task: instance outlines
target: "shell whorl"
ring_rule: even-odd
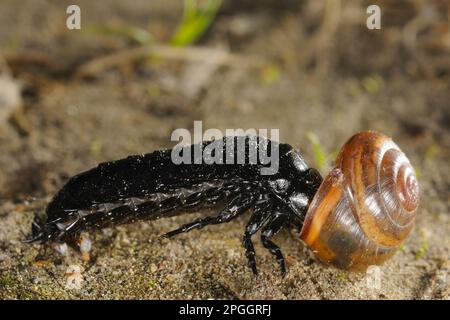
[[[372,131],[366,131],[354,135],[342,148],[337,158],[335,167],[325,179],[312,201],[308,210],[300,236],[316,253],[320,259],[345,269],[364,270],[368,265],[381,263],[393,254],[394,250],[406,237],[412,229],[419,200],[418,183],[412,166],[407,158],[397,145],[388,137]]]

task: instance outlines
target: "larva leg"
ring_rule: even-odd
[[[275,256],[280,266],[281,273],[284,275],[286,271],[285,260],[282,253],[280,249],[274,242],[269,239],[277,234],[286,224],[289,218],[285,215],[278,212],[274,217],[270,219],[266,226],[263,229],[261,235],[261,240],[264,247],[269,250],[271,254]]]
[[[270,216],[272,204],[266,197],[262,198],[262,196],[255,205],[253,209],[253,212],[246,226],[246,229],[243,238],[242,242],[244,247],[246,251],[245,254],[248,260],[248,265],[254,274],[257,275],[257,270],[255,256],[255,252],[252,240],[251,239],[252,235],[256,233],[260,229]]]
[[[228,222],[242,214],[252,206],[254,202],[254,194],[244,193],[234,198],[221,212],[218,216],[214,217],[209,217],[198,219],[193,222],[184,225],[179,228],[169,232],[163,236],[169,238],[181,233],[188,232],[194,229],[200,229],[208,225],[215,224],[219,224],[223,223]]]

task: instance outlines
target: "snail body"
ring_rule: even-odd
[[[311,202],[306,215],[305,221],[300,233],[300,238],[311,248],[318,258],[324,262],[346,270],[364,271],[369,265],[378,265],[392,256],[396,249],[409,234],[413,226],[419,199],[418,183],[411,164],[397,145],[388,137],[372,131],[366,131],[353,136],[342,148],[337,158],[335,166],[325,178]]]
[[[277,258],[282,274],[286,270],[284,258],[280,249],[271,238],[284,228],[296,228],[300,233],[300,237],[322,262],[347,270],[361,271],[374,264],[380,264],[391,256],[412,229],[419,200],[418,184],[412,166],[396,144],[388,137],[372,131],[365,131],[354,135],[342,148],[337,158],[335,166],[324,180],[316,169],[308,167],[301,155],[290,146],[259,137],[225,137],[221,146],[223,158],[220,164],[175,164],[171,157],[171,150],[162,150],[101,164],[70,179],[55,196],[46,208],[46,220],[36,218],[32,226],[32,236],[28,242],[71,241],[87,230],[98,229],[141,220],[153,220],[203,208],[220,208],[216,215],[198,219],[164,235],[168,237],[210,225],[228,222],[250,210],[252,214],[246,226],[242,241],[249,266],[256,275],[256,255],[251,236],[260,231],[262,245]],[[263,175],[261,169],[268,165],[258,158],[256,162],[251,160],[250,150],[254,147],[258,151],[277,150],[279,154],[279,170],[271,175]],[[201,145],[187,146],[192,156],[199,147],[205,152],[212,142],[206,142]],[[227,163],[230,155],[236,160],[243,156],[244,163]],[[236,147],[241,143],[244,149]]]

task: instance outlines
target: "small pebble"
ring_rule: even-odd
[[[150,269],[151,273],[155,273],[158,269],[158,267],[154,264],[153,263],[150,265]]]
[[[59,253],[63,255],[68,255],[68,247],[66,243],[62,243],[60,244],[56,244],[54,245],[54,249]]]
[[[83,280],[82,276],[83,268],[80,266],[75,264],[69,266],[66,271],[66,279],[67,277],[66,284],[66,289],[73,290],[77,290],[81,289],[81,285]]]
[[[89,253],[92,247],[92,243],[89,238],[85,235],[81,235],[81,238],[79,246],[80,246],[80,251],[82,255],[82,260],[86,262],[88,262],[90,259],[90,255]]]

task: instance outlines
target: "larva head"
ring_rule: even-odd
[[[339,154],[335,166],[325,178],[309,206],[300,235],[301,239],[309,246],[320,260],[346,270],[363,271],[370,265],[380,264],[393,255],[396,249],[411,231],[415,218],[415,213],[419,203],[419,188],[414,170],[409,161],[396,144],[388,137],[372,131],[365,131],[355,135],[344,145]]]

